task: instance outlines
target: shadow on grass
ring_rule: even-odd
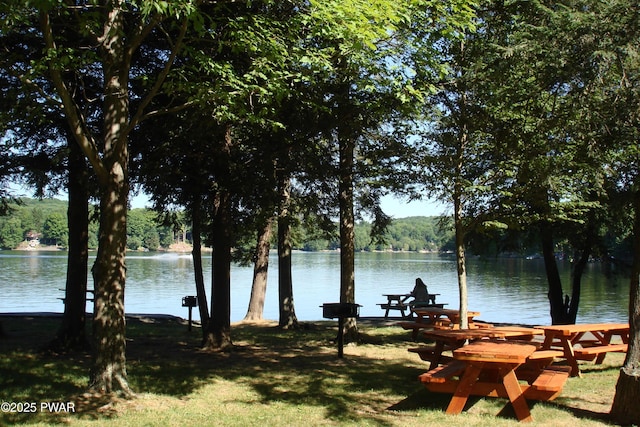
[[[406,358],[381,357],[389,349],[405,348],[414,345],[405,331],[389,328],[368,328],[361,336],[363,343],[373,348],[373,356],[347,355],[342,359],[338,358],[335,345],[336,325],[331,322],[312,323],[300,330],[281,330],[269,325],[233,325],[234,349],[228,353],[207,353],[199,350],[201,334],[198,328],[188,333],[186,323],[178,319],[129,319],[127,329],[127,363],[130,382],[135,391],[182,398],[219,379],[247,386],[257,393],[262,404],[277,401],[295,405],[304,404],[323,408],[327,420],[356,422],[365,418],[381,425],[389,424],[384,418],[384,411],[445,410],[451,397],[447,394],[431,393],[424,389],[417,379],[420,369],[408,364]],[[8,337],[0,340],[0,400],[22,401],[72,401],[77,403],[75,416],[93,419],[112,415],[112,400],[85,394],[90,362],[88,355],[79,353],[60,355],[39,352],[38,348],[50,340],[59,324],[56,319],[33,319],[20,325],[11,320],[2,320]],[[17,423],[44,421],[51,423],[64,423],[70,414],[28,414],[0,413],[0,422]],[[584,418],[606,420],[603,415],[559,404],[558,408]],[[389,396],[407,396],[394,403]],[[470,399],[469,406],[478,400]]]
[[[132,344],[138,344],[132,354],[146,353],[135,362],[129,356],[129,370],[136,389],[181,397],[193,392],[217,378],[248,386],[258,393],[260,402],[265,404],[276,401],[293,405],[303,404],[321,407],[325,410],[327,418],[338,421],[356,421],[364,416],[353,409],[362,406],[387,407],[383,399],[388,395],[407,395],[420,389],[415,368],[407,367],[405,360],[391,361],[387,359],[347,355],[339,360],[333,341],[335,327],[313,325],[307,329],[294,331],[282,331],[274,327],[253,326],[234,326],[234,349],[227,353],[202,353],[197,348],[197,341],[178,341],[167,348],[166,337],[161,341],[165,349],[161,358],[153,354],[160,342],[154,343],[150,337],[133,337]],[[389,342],[389,338],[374,338],[364,335],[365,341]]]
[[[182,398],[219,379],[235,382],[249,387],[257,393],[262,403],[277,401],[297,405],[301,403],[322,407],[328,419],[356,421],[364,416],[353,409],[359,406],[387,408],[387,395],[408,395],[420,390],[416,369],[406,366],[406,360],[395,361],[383,358],[346,355],[343,359],[337,358],[337,349],[332,341],[336,335],[336,327],[332,322],[309,324],[303,329],[293,331],[260,325],[234,325],[232,332],[235,346],[231,352],[209,353],[199,351],[201,333],[198,329],[188,332],[185,322],[173,319],[159,321],[134,319],[127,322],[127,367],[131,386],[136,391]],[[39,351],[54,335],[60,320],[48,318],[10,319],[2,320],[8,337],[0,340],[0,399],[6,401],[71,401],[75,403],[76,417],[92,418],[109,416],[111,406],[108,400],[85,394],[91,360],[89,355],[82,353],[56,354]],[[64,423],[70,414],[0,413],[0,423],[24,423],[33,422]],[[404,336],[362,334],[363,341],[382,346],[404,342]]]

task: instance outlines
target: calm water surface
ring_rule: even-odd
[[[492,322],[512,322],[530,324],[550,324],[546,277],[542,260],[508,259],[487,260],[472,258],[468,263],[469,309],[481,312],[480,319]],[[407,293],[412,289],[416,277],[422,277],[431,293],[438,293],[437,301],[447,303],[447,308],[458,308],[458,291],[454,257],[429,254],[401,253],[357,253],[356,258],[356,302],[362,305],[361,316],[379,316],[384,313],[376,304],[384,301],[383,293]],[[66,252],[24,252],[2,251],[0,255],[0,312],[63,312],[62,297],[66,274]],[[187,309],[180,306],[182,297],[196,294],[190,254],[127,254],[127,283],[125,306],[127,313],[165,314],[187,317]],[[298,320],[322,320],[321,303],[339,301],[339,254],[334,252],[310,253],[296,252],[293,256],[294,299]],[[599,264],[591,264],[584,278],[578,322],[628,322],[629,279],[622,275],[608,279],[601,273]],[[234,266],[232,270],[232,321],[240,321],[247,312],[253,268]],[[264,315],[268,319],[278,319],[277,284],[277,259],[272,255]],[[205,282],[210,286],[210,257],[204,258]],[[568,263],[560,265],[566,289],[569,278]],[[193,313],[195,320],[199,318],[196,308]]]

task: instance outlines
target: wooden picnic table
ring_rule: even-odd
[[[461,347],[468,341],[474,341],[482,339],[522,340],[531,341],[535,336],[539,336],[544,334],[543,330],[534,328],[511,326],[467,329],[438,329],[422,331],[425,338],[434,342],[434,344],[415,348],[410,348],[409,351],[416,353],[420,356],[422,360],[431,361],[430,369],[433,369],[448,359],[441,354],[445,351],[457,349]]]
[[[418,304],[411,302],[406,301],[413,296],[409,292],[409,294],[403,293],[405,294],[382,294],[387,298],[387,302],[378,304],[381,308],[385,310],[385,318],[387,318],[390,310],[399,310],[403,318],[408,316],[405,314],[405,310],[408,310],[412,307],[416,306]],[[437,296],[441,294],[428,294],[428,301],[423,304],[439,305],[435,301]],[[441,307],[444,304],[440,304]]]
[[[527,399],[542,400],[552,400],[559,394],[568,376],[568,372],[563,370],[543,369],[530,384],[521,384],[516,374],[518,367],[523,366],[536,351],[536,346],[526,343],[503,341],[479,340],[453,351],[454,360],[448,364],[438,367],[419,376],[421,381],[429,391],[454,393],[446,410],[446,414],[458,414],[462,412],[470,395],[497,397],[507,397],[519,421],[532,421]]]
[[[542,349],[562,349],[564,357],[572,368],[571,376],[580,376],[578,360],[596,361],[595,364],[602,364],[607,352],[626,352],[629,338],[629,323],[600,323],[592,324],[537,326],[544,331],[545,339],[542,345]],[[618,335],[623,343],[612,343],[611,338]]]
[[[379,304],[381,308],[385,310],[385,318],[387,318],[390,310],[399,310],[403,318],[406,317],[405,310],[409,310],[409,305],[404,302],[411,297],[411,294],[382,294],[387,298],[387,302]]]

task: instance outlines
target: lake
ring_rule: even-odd
[[[470,258],[468,262],[469,309],[482,312],[479,319],[491,322],[509,322],[529,324],[550,324],[546,277],[542,260],[508,258],[492,259]],[[407,293],[412,290],[416,277],[422,277],[431,293],[438,293],[437,302],[448,303],[447,308],[459,308],[455,258],[451,255],[408,253],[356,253],[356,302],[362,305],[361,316],[380,316],[385,313],[376,304],[385,302],[384,293]],[[29,252],[1,251],[0,259],[0,312],[62,312],[66,270],[66,252]],[[189,310],[181,306],[182,296],[195,295],[191,256],[187,254],[163,253],[128,253],[127,258],[127,286],[125,296],[126,313],[169,314],[186,318]],[[294,252],[293,259],[294,301],[298,320],[322,320],[322,302],[339,302],[339,252]],[[599,263],[591,263],[584,277],[578,322],[628,322],[629,278],[622,275],[610,278],[603,276]],[[231,275],[232,285],[231,322],[242,320],[247,310],[253,271],[252,267],[233,266]],[[277,257],[272,253],[264,315],[266,319],[278,320],[277,281]],[[563,260],[560,264],[566,293],[568,289],[569,263]],[[209,256],[204,258],[205,282],[210,288],[211,260]],[[198,310],[193,310],[194,319],[199,319]],[[89,287],[94,288],[90,278]]]

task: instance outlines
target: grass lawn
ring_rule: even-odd
[[[399,327],[360,322],[361,344],[345,346],[343,359],[337,358],[337,348],[333,341],[337,332],[337,321],[304,323],[304,330],[282,332],[272,324],[234,324],[231,331],[235,346],[233,352],[212,354],[199,352],[200,329],[188,332],[185,322],[178,319],[128,319],[127,365],[130,383],[137,394],[136,399],[108,401],[85,393],[91,359],[87,354],[58,355],[40,351],[55,333],[60,320],[49,317],[0,317],[6,337],[0,339],[0,402],[10,402],[32,412],[7,412],[4,403],[0,418],[0,425],[24,424],[28,425],[113,426],[300,426],[491,426],[495,427],[519,425],[510,409],[497,416],[507,399],[471,398],[462,415],[452,416],[443,414],[451,395],[428,392],[416,377],[427,370],[427,364],[406,349],[415,345],[408,332]],[[552,402],[529,402],[535,426],[605,426],[623,356],[610,353],[602,366],[587,362],[581,365],[583,377],[569,379],[559,398]],[[70,402],[75,412],[51,411],[41,405]]]

